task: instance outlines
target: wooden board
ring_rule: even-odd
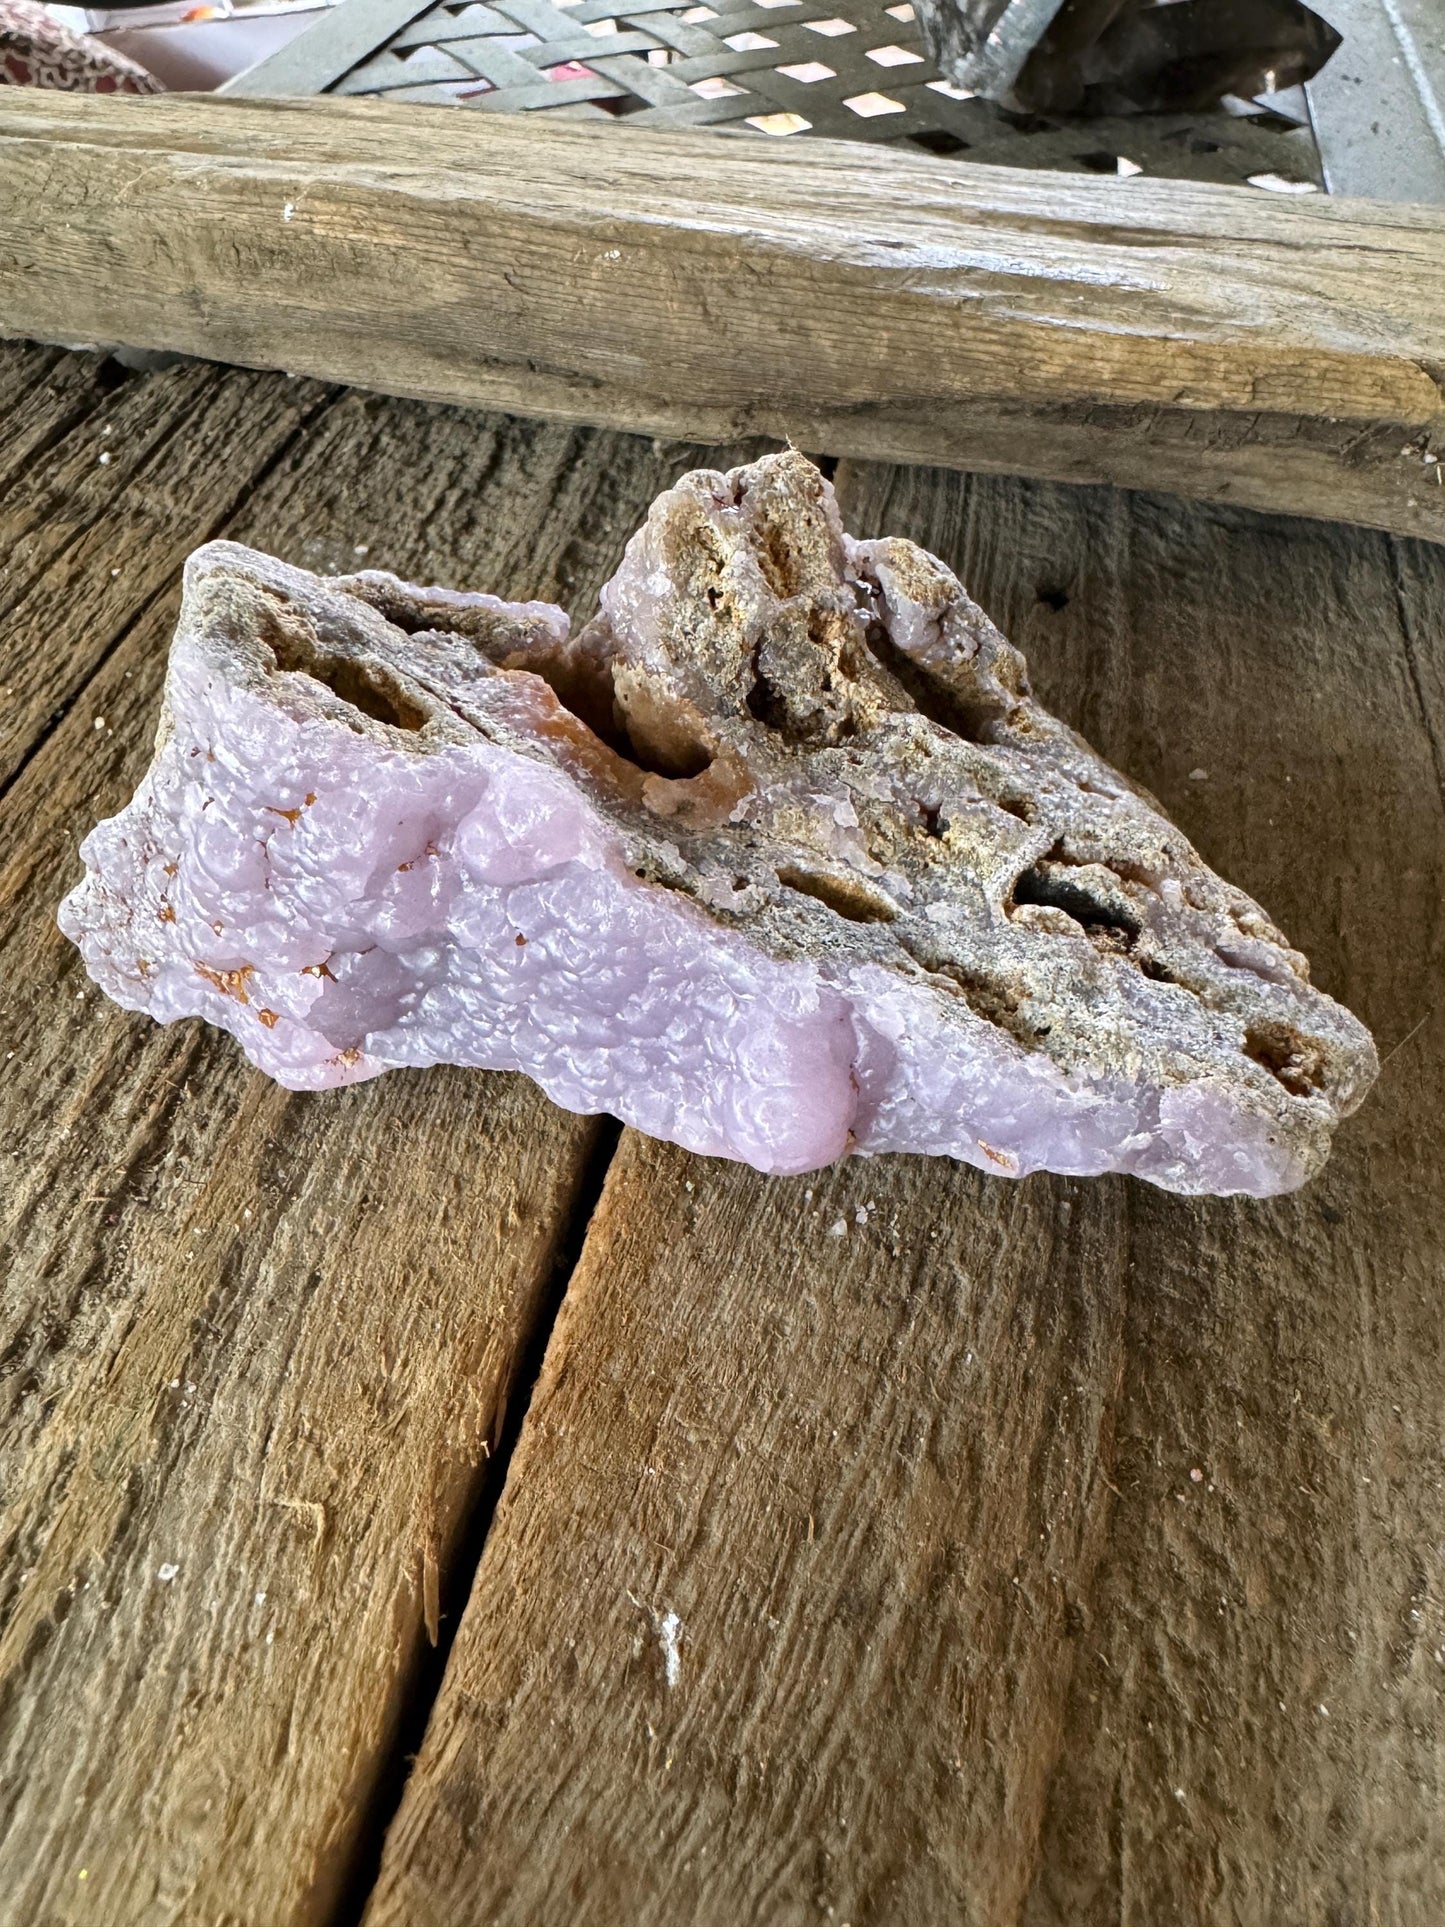
[[[335,391],[187,362],[143,382],[126,382],[115,364],[94,356],[69,356],[14,404],[0,456],[0,551],[0,682],[6,690],[0,737],[0,783],[8,780],[95,670],[165,589],[174,585],[187,552],[227,522],[260,477],[323,410]],[[12,364],[25,358],[10,347]]]
[[[1130,1184],[1033,1178],[1015,1189],[939,1163],[880,1158],[809,1180],[768,1181],[625,1136],[550,1346],[420,1758],[390,1837],[366,1927],[523,1923],[999,1923],[1432,1922],[1445,1912],[1441,1715],[1445,1360],[1436,1124],[1445,1098],[1445,1020],[1435,1006],[1445,874],[1445,553],[1382,537],[1094,492],[845,467],[838,484],[855,526],[910,533],[950,559],[1030,657],[1043,698],[1158,793],[1211,859],[1269,905],[1378,1033],[1387,1067],[1322,1178],[1292,1200],[1190,1202]]]
[[[94,357],[56,359],[3,349],[0,374],[28,446],[0,499],[9,782],[0,801],[0,1831],[0,1917],[9,1922],[199,1923],[275,1927],[329,1920],[370,1855],[368,1827],[399,1761],[413,1692],[456,1598],[509,1396],[541,1319],[599,1128],[554,1109],[524,1079],[402,1074],[331,1097],[292,1096],[247,1069],[231,1041],[192,1022],[163,1030],[103,1002],[54,925],[55,903],[77,875],[76,838],[126,797],[148,758],[183,552],[220,528],[322,569],[355,568],[362,543],[375,563],[450,581],[501,581],[589,606],[634,519],[690,452],[333,393],[280,377],[191,366],[128,382]]]
[[[173,348],[411,395],[526,409],[536,415],[717,440],[764,432],[837,453],[1123,483],[1445,537],[1440,368],[1445,365],[1445,213],[1384,204],[1297,201],[1243,189],[980,168],[851,143],[773,143],[611,129],[530,116],[465,116],[365,101],[106,100],[14,90],[0,106],[0,332]]]
[[[1098,683],[1098,726],[1119,740],[1166,742],[1181,714],[1219,712],[1221,725],[1198,743],[1210,776],[1191,811],[1207,849],[1298,932],[1325,982],[1373,1024],[1386,1062],[1380,1083],[1319,1182],[1257,1214],[1217,1204],[1183,1211],[1157,1193],[1141,1193],[1131,1217],[1139,1289],[1130,1296],[1114,1478],[1121,1489],[1081,1644],[1029,1927],[1099,1920],[1375,1921],[1417,1927],[1445,1918],[1445,1542],[1440,1531],[1445,1480],[1445,1231],[1439,1211],[1445,1024],[1439,989],[1445,871],[1445,558],[1438,549],[1391,543],[1338,544],[1320,531],[1282,531],[1232,587],[1251,614],[1247,634],[1203,631],[1211,560],[1146,527],[1131,532],[1129,576],[1111,585],[1110,604],[1169,592],[1179,613],[1181,666],[1162,676],[1133,651],[1117,664],[1140,694]]]
[[[146,756],[183,549],[221,528],[321,570],[371,564],[588,607],[646,501],[698,452],[192,365],[129,381],[100,358],[0,346],[0,689],[0,1066],[0,1919],[59,1927],[313,1927],[761,1921],[1042,1927],[1435,1922],[1444,1912],[1441,1244],[1434,1125],[1445,1096],[1445,1029],[1436,1002],[1445,876],[1445,550],[1371,534],[1119,494],[843,463],[837,482],[856,528],[909,532],[952,560],[1029,654],[1043,697],[1155,790],[1210,857],[1269,905],[1379,1033],[1385,1075],[1317,1184],[1273,1205],[1188,1204],[1121,1181],[999,1183],[939,1162],[889,1158],[782,1183],[624,1136],[554,1327],[559,1263],[581,1240],[600,1139],[517,1080],[436,1073],[294,1098],[244,1071],[229,1041],[192,1024],[161,1032],[100,1002],[52,925],[81,831],[124,796]],[[488,1461],[538,1350],[551,1337],[514,1454]]]
[[[1111,1392],[1119,1374],[1127,1251],[1124,1191],[1117,1184],[1001,1186],[962,1171],[898,1159],[775,1184],[626,1134],[557,1327],[424,1749],[389,1844],[368,1927],[440,1921],[638,1923],[837,1920],[1008,1922],[1022,1905],[1072,1667],[1070,1615],[1088,1591],[1106,1512]]]

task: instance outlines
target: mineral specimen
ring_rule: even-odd
[[[946,1153],[996,1173],[1125,1171],[1177,1192],[1269,1194],[1298,1185],[1323,1162],[1335,1122],[1357,1105],[1377,1069],[1369,1033],[1308,981],[1307,967],[1254,902],[1216,877],[1152,801],[1032,700],[1024,662],[938,560],[906,540],[847,538],[828,482],[791,451],[729,473],[694,472],[658,500],[583,630],[552,606],[409,585],[377,571],[327,580],[226,542],[191,557],[154,762],[129,806],[85,840],[86,875],[59,915],[97,981],[116,1001],[165,1021],[198,1014],[232,1031],[254,1063],[291,1088],[321,1088],[436,1062],[524,1070],[564,1107],[612,1112],[648,1133],[777,1173],[805,1172],[850,1151]]]

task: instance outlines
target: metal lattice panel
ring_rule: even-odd
[[[573,118],[616,119],[641,127],[704,127],[901,142],[930,152],[1010,165],[1152,174],[1232,182],[1262,175],[1307,187],[1319,181],[1317,153],[1308,127],[1269,110],[1068,122],[1010,112],[945,81],[926,51],[909,0],[706,0],[705,5],[643,0],[619,12],[613,0],[473,0],[412,9],[399,0],[346,0],[322,24],[227,91],[255,93],[325,91],[411,102],[458,104],[486,112],[549,111]],[[328,31],[336,36],[338,55],[327,64],[323,42]],[[377,28],[366,45],[367,19]]]

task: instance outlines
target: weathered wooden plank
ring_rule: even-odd
[[[81,390],[64,416],[47,410],[43,431],[25,436],[30,448],[0,499],[0,551],[6,558],[0,582],[0,686],[6,690],[0,722],[0,784],[11,777],[31,747],[153,597],[175,581],[187,552],[214,534],[290,441],[326,404],[330,391],[321,386],[192,362],[109,390],[95,387],[92,367],[64,371]]]
[[[76,873],[74,838],[126,794],[147,757],[175,596],[173,582],[128,625],[58,727],[42,739],[0,806],[0,1825],[0,1916],[9,1921],[226,1921],[230,1927],[294,1927],[333,1916],[425,1643],[451,1608],[450,1563],[482,1487],[504,1408],[594,1138],[595,1124],[555,1111],[523,1079],[406,1074],[325,1096],[292,1096],[247,1071],[230,1041],[191,1023],[162,1030],[103,1004],[53,924],[54,905]],[[373,562],[452,582],[493,582],[589,604],[643,503],[689,461],[686,451],[353,396],[327,409],[281,455],[226,529],[319,568],[356,567],[361,543]],[[90,604],[75,561],[75,603],[14,643],[91,661]],[[287,402],[280,377],[221,376],[208,416],[237,388],[258,421]],[[189,461],[210,462],[204,420],[172,441],[155,486],[178,491]],[[146,519],[105,514],[124,562],[154,533]]]
[[[1138,1290],[1130,1294],[1112,1531],[1081,1649],[1029,1927],[1154,1927],[1159,1921],[1376,1922],[1405,1927],[1445,1918],[1445,1545],[1442,1541],[1445,1233],[1439,1209],[1445,1030],[1439,995],[1445,891],[1445,560],[1438,549],[1294,530],[1241,546],[1231,568],[1237,605],[1251,614],[1230,639],[1201,629],[1217,553],[1185,550],[1147,522],[1133,528],[1127,575],[1093,546],[1073,558],[1092,580],[1062,662],[1094,657],[1098,732],[1149,780],[1179,780],[1157,748],[1171,736],[1209,772],[1188,809],[1212,858],[1280,913],[1314,958],[1321,978],[1374,1025],[1385,1061],[1381,1081],[1321,1178],[1300,1196],[1248,1212],[1216,1204],[1179,1211],[1159,1194],[1140,1194],[1131,1213]],[[1162,677],[1138,647],[1116,652],[1107,640],[1146,597],[1171,604],[1175,668]],[[1196,735],[1193,720],[1213,708],[1229,726]]]
[[[1086,1589],[1107,1497],[1103,1469],[1124,1291],[1123,1193],[1116,1184],[1038,1183],[1010,1190],[968,1172],[900,1159],[779,1183],[628,1135],[614,1164],[527,1420],[421,1757],[388,1848],[368,1927],[447,1921],[607,1923],[1008,1920],[1020,1906],[1067,1683],[1072,1601]]]
[[[1032,1882],[1034,1923],[1435,1918],[1441,1894],[1438,1512],[1445,1361],[1436,1311],[1441,1239],[1422,1121],[1439,1109],[1439,1021],[1405,1044],[1321,1181],[1292,1201],[1185,1203],[1134,1185],[992,1182],[939,1165],[888,1159],[782,1185],[624,1139],[550,1348],[420,1759],[391,1835],[366,1927],[515,1922],[1016,1921]],[[1410,668],[1398,583],[1418,653],[1440,661],[1441,556],[1362,532],[1266,521],[1145,498],[845,466],[839,484],[859,527],[908,531],[951,559],[1031,657],[1044,698],[1161,795],[1206,852],[1272,908],[1391,1047],[1425,1011],[1441,927],[1440,799],[1430,753],[1442,688]]]
[[[67,359],[63,350],[25,342],[7,341],[0,344],[0,405],[10,410],[36,390],[43,390],[50,374]]]
[[[1445,489],[1434,486],[1445,347],[1445,214],[1395,205],[1289,200],[1243,189],[980,168],[848,142],[769,143],[618,129],[533,116],[442,115],[371,101],[102,100],[18,90],[0,106],[0,330],[46,338],[120,339],[348,381],[364,387],[716,440],[764,432],[835,452],[1135,484],[1445,536]]]
[[[105,364],[99,356],[68,354],[56,349],[41,350],[31,343],[7,342],[0,344],[0,418],[6,426],[0,445],[0,496],[35,459],[86,414],[103,405],[106,393],[101,378]]]

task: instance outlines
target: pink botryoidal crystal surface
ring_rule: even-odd
[[[1376,1072],[1369,1033],[1320,991],[1259,906],[1215,876],[1151,801],[1032,700],[1024,664],[941,563],[905,540],[850,541],[818,470],[791,452],[724,475],[698,471],[660,498],[582,632],[552,606],[415,587],[378,573],[326,580],[231,544],[212,543],[191,557],[154,761],[130,805],[85,840],[85,874],[59,918],[108,995],[163,1022],[197,1014],[233,1032],[254,1063],[289,1087],[317,1089],[438,1062],[526,1071],[559,1103],[775,1173],[803,1172],[852,1151],[941,1152],[1002,1174],[1130,1172],[1174,1191],[1272,1194],[1308,1178]]]

